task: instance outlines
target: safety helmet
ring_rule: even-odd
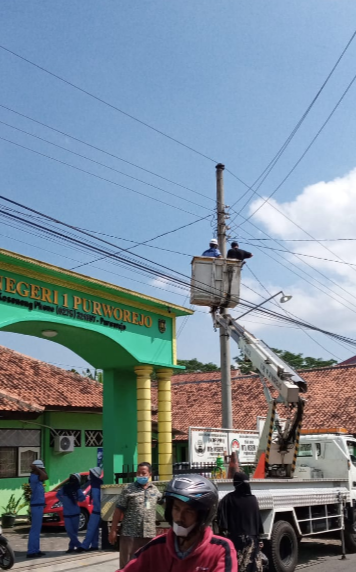
[[[218,245],[218,240],[214,238],[210,240],[210,244],[213,244]]]
[[[100,478],[101,476],[102,471],[99,467],[95,467],[88,470],[90,471],[88,472],[92,473],[95,477]]]
[[[45,467],[45,466],[42,460],[39,459],[32,461],[32,465],[37,466],[39,468],[44,469]]]
[[[81,484],[81,475],[78,473],[74,473],[69,476],[71,477],[75,477],[78,481],[80,486]]]
[[[189,474],[185,475],[180,475],[175,477],[168,483],[165,495],[166,506],[165,511],[165,518],[172,526],[172,509],[174,498],[185,502],[198,513],[198,521],[201,526],[208,526],[214,517],[216,512],[219,498],[216,485],[208,479],[198,474]]]

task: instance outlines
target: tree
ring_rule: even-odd
[[[220,368],[215,364],[211,362],[207,363],[198,362],[197,357],[189,360],[177,360],[177,364],[181,366],[186,366],[186,371],[182,372],[178,370],[175,370],[175,374],[184,373],[188,373],[211,372],[215,372],[220,371]]]
[[[283,350],[272,348],[275,353],[289,365],[294,369],[298,370],[303,369],[308,369],[332,366],[338,362],[334,359],[324,360],[320,358],[315,358],[308,356],[304,357],[302,353],[295,354],[287,350]],[[239,354],[241,355],[234,358],[241,373],[246,374],[257,371],[249,361],[245,361],[241,353]]]

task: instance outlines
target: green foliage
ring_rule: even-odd
[[[207,363],[198,362],[197,357],[189,360],[177,360],[177,364],[181,366],[185,366],[186,368],[185,372],[180,372],[182,371],[175,370],[174,374],[185,373],[213,372],[220,371],[220,368],[215,364],[211,362]]]
[[[315,358],[308,356],[304,357],[302,353],[293,353],[287,350],[283,350],[272,348],[273,351],[290,366],[295,370],[308,369],[332,366],[338,362],[332,359],[328,360],[324,360],[320,358]],[[240,356],[234,357],[238,367],[242,374],[248,374],[252,372],[256,372],[257,370],[253,368],[251,362],[245,360],[240,352]]]
[[[15,500],[15,496],[16,495],[12,494],[9,499],[7,505],[2,507],[3,513],[3,515],[7,515],[8,516],[12,515],[16,515],[19,511],[27,505],[27,502],[20,504],[23,499],[21,496],[18,500]]]
[[[78,375],[81,375],[90,379],[95,380],[101,383],[103,383],[103,371],[101,370],[94,370],[94,375],[89,368],[88,368],[80,374],[78,371],[73,368],[70,370],[68,370],[72,373],[74,373]]]

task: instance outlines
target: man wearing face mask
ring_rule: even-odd
[[[117,528],[118,524],[122,519],[122,533],[120,537],[120,569],[124,568],[131,559],[136,551],[147,544],[156,534],[156,504],[163,497],[157,488],[150,480],[152,473],[151,465],[146,462],[142,462],[138,466],[136,481],[127,485],[122,491],[116,505],[111,528],[109,539],[112,544],[115,544],[117,537]]]
[[[137,552],[124,569],[124,572],[191,572],[195,571],[218,572],[237,572],[237,561],[235,549],[231,541],[214,535],[209,525],[214,517],[218,503],[218,491],[213,482],[199,475],[193,474],[174,477],[167,486],[165,497],[165,517],[172,527],[167,534],[157,537]]]

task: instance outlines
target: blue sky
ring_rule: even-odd
[[[164,205],[0,139],[2,194],[77,226],[140,242],[209,214],[215,195],[215,161],[219,161],[249,185],[259,176],[307,108],[354,31],[356,4],[346,0],[224,2],[194,1],[188,3],[160,1],[149,2],[74,0],[20,2],[16,0],[0,4],[1,44],[213,159],[196,154],[0,49],[0,104],[37,120],[207,196],[202,197],[81,144],[0,107],[0,120],[68,149],[64,151],[0,123],[0,136],[170,204]],[[356,181],[355,134],[355,84],[295,172],[274,196],[274,204],[314,237],[326,239],[355,238],[354,204]],[[356,338],[354,270],[350,266],[307,258],[310,268],[293,255],[284,255],[287,268],[292,263],[302,270],[299,277],[277,263],[242,239],[250,233],[256,238],[265,237],[263,230],[280,239],[306,239],[306,235],[266,205],[251,220],[258,228],[247,223],[230,234],[255,255],[248,264],[263,285],[273,294],[282,288],[294,295],[287,309],[304,319],[324,328]],[[319,129],[355,73],[356,39],[297,135],[259,191],[267,197],[286,175]],[[315,333],[312,340],[302,332],[252,315],[243,323],[268,344],[318,357],[345,359],[355,352]],[[0,219],[1,246],[69,269],[95,258],[5,226]],[[218,362],[218,339],[207,316],[199,311],[179,328],[178,357]],[[169,292],[170,286],[105,262],[83,267],[83,273],[177,303],[188,304],[185,291]],[[47,361],[81,367],[85,362],[65,349],[50,342],[1,333],[0,343]],[[202,252],[215,232],[209,219],[151,243],[189,255]],[[190,257],[140,246],[135,252],[185,274],[190,272]],[[258,303],[268,295],[246,268],[243,275],[242,297]],[[291,251],[331,259],[336,257],[316,243],[288,243]],[[226,203],[231,205],[243,195],[246,187],[225,172]],[[330,242],[327,247],[348,263],[356,263],[353,242]],[[173,196],[72,154],[71,150],[171,192]],[[255,198],[241,213],[248,217],[260,203]],[[115,238],[117,245],[126,248],[130,244]],[[274,242],[263,245],[278,248]]]

